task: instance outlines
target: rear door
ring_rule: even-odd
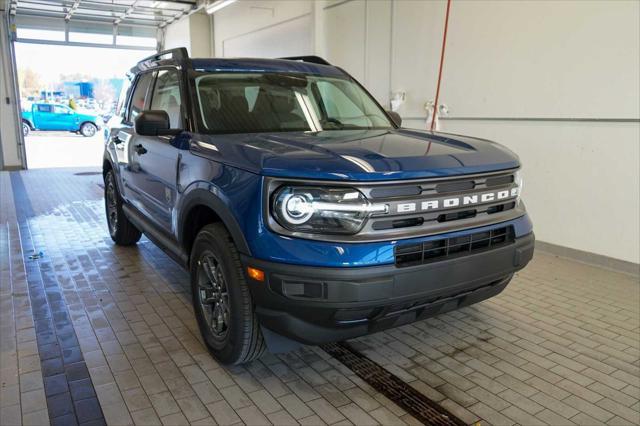
[[[55,114],[53,110],[53,105],[47,104],[37,104],[34,112],[34,116],[35,126],[40,130],[57,130],[56,125]]]
[[[152,137],[135,135],[135,146],[141,146],[145,153],[138,156],[138,169],[134,179],[136,190],[145,210],[157,225],[168,231],[172,229],[172,219],[177,193],[177,181],[180,151],[173,143],[175,137],[171,136]],[[180,84],[180,72],[174,68],[166,68],[157,71],[148,109],[166,111],[170,119],[170,125],[172,129],[183,129],[182,107],[183,102]]]

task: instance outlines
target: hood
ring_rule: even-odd
[[[268,176],[294,178],[366,181],[441,177],[497,171],[519,167],[518,157],[508,149],[491,141],[463,136],[406,129],[356,130],[325,131],[316,133],[296,132],[222,135],[200,135],[198,139],[215,147],[217,159],[238,167]]]

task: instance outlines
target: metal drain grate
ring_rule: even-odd
[[[459,426],[467,424],[454,415],[385,369],[354,349],[347,343],[340,343],[321,345],[322,349],[345,365],[367,383],[406,411],[425,425]]]

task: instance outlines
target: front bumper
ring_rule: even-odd
[[[505,246],[456,258],[400,269],[394,265],[348,268],[324,268],[268,262],[247,257],[242,259],[244,265],[262,269],[265,273],[265,282],[248,279],[257,313],[262,326],[280,335],[307,344],[319,344],[348,339],[427,318],[481,301],[500,293],[506,286],[515,272],[523,268],[532,259],[534,248],[534,234],[530,233]]]

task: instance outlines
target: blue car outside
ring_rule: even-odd
[[[22,127],[24,136],[28,135],[31,130],[50,131],[66,131],[78,133],[86,137],[90,137],[94,136],[101,126],[97,115],[82,113],[76,111],[65,105],[44,103],[34,103],[28,110],[22,112]]]

